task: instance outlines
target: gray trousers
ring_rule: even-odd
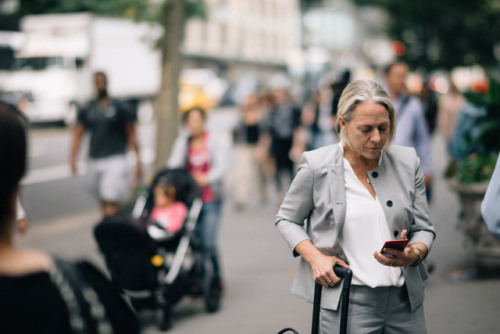
[[[401,287],[383,287],[371,288],[364,286],[357,286],[353,285],[351,288],[349,305],[347,333],[354,334],[423,334],[427,333],[423,309],[423,304],[413,311],[411,311],[407,290],[405,286]],[[340,311],[334,311],[326,309],[321,309],[320,316],[320,330],[322,334],[334,334],[339,333],[340,323]]]

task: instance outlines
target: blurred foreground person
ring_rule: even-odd
[[[424,176],[414,149],[391,144],[395,131],[396,116],[394,108],[388,95],[380,85],[372,81],[365,80],[351,82],[345,89],[339,101],[338,118],[341,129],[339,143],[304,153],[298,171],[277,215],[276,227],[295,255],[301,257],[292,292],[312,303],[315,280],[323,286],[321,305],[320,329],[323,334],[338,333],[340,320],[338,307],[341,294],[340,278],[335,275],[332,268],[336,265],[350,268],[353,272],[348,317],[348,333],[422,334],[426,332],[423,306],[424,294],[424,282],[429,276],[422,262],[430,250],[435,236],[425,196]],[[402,251],[384,247],[385,242],[394,239],[410,239]]]
[[[196,229],[200,239],[200,246],[203,255],[211,258],[215,275],[220,278],[221,274],[217,242],[217,238],[223,201],[223,179],[228,166],[227,146],[215,132],[208,132],[205,128],[206,114],[203,109],[195,107],[184,113],[183,120],[188,132],[180,135],[174,144],[171,155],[167,163],[167,168],[185,168],[197,183],[201,190],[201,197],[203,204]]]
[[[0,101],[0,187],[0,334],[28,334],[81,333],[139,333],[139,326],[134,314],[107,279],[93,266],[87,262],[80,262],[76,265],[60,260],[55,259],[42,251],[16,248],[13,242],[12,230],[16,220],[16,205],[20,182],[26,171],[26,158],[27,146],[25,122],[13,107]]]
[[[129,169],[126,156],[128,146],[134,150],[136,158],[136,168],[135,172],[136,182],[142,175],[139,150],[135,130],[135,115],[134,111],[109,96],[107,90],[107,78],[104,72],[96,72],[94,76],[97,98],[91,102],[87,108],[81,110],[78,115],[78,122],[74,129],[70,160],[72,172],[76,174],[78,169],[77,160],[82,137],[86,130],[90,132],[89,158],[88,167],[92,180],[91,188],[98,198],[100,202],[103,215],[107,216],[116,214],[121,203],[126,200],[128,192]]]
[[[387,66],[385,70],[385,77],[388,92],[396,111],[397,121],[394,143],[395,144],[414,148],[420,160],[425,179],[426,193],[428,200],[430,200],[431,192],[431,153],[429,133],[422,104],[418,97],[409,96],[406,91],[406,79],[409,71],[408,67],[405,63],[397,62]]]

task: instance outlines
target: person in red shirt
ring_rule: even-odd
[[[228,161],[227,153],[229,148],[223,137],[212,131],[208,131],[205,127],[206,114],[203,109],[196,107],[186,112],[183,116],[183,121],[187,131],[183,133],[177,138],[167,164],[167,168],[185,168],[193,178],[201,190],[201,197],[203,205],[197,224],[197,232],[199,236],[201,250],[203,255],[210,258],[213,266],[214,273],[220,280],[220,268],[217,244],[217,236],[223,201],[223,181],[227,167]]]

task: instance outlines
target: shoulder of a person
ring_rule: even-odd
[[[97,100],[94,99],[85,104],[83,104],[79,111],[81,113],[85,113],[89,111],[91,109],[97,104]]]
[[[303,153],[302,160],[308,164],[311,168],[315,169],[324,167],[330,165],[333,161],[335,155],[340,148],[339,143],[335,143],[315,149],[316,150],[307,151]]]
[[[408,99],[409,97],[407,104],[410,109],[416,112],[423,111],[423,106],[422,102],[419,97],[412,95],[408,96]]]
[[[110,104],[120,112],[128,112],[132,111],[131,105],[128,103],[127,102],[116,99],[111,99],[111,100]]]
[[[48,254],[40,250],[34,249],[20,249],[11,256],[5,259],[2,259],[2,263],[0,265],[0,272],[13,276],[30,274],[38,272],[48,272],[54,264],[52,257]]]
[[[187,207],[186,206],[183,202],[179,201],[178,201],[173,204],[173,208],[176,210],[183,211],[187,211]]]
[[[401,164],[414,164],[415,159],[417,159],[417,155],[415,149],[412,147],[403,146],[394,144],[391,144],[388,150],[384,151],[388,158]]]
[[[181,130],[177,136],[175,142],[175,144],[180,145],[187,145],[190,137],[189,132],[182,130]]]

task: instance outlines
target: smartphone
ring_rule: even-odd
[[[382,249],[386,248],[390,248],[395,249],[401,251],[403,251],[407,245],[409,241],[408,239],[401,239],[399,240],[392,240],[386,241],[382,248]],[[391,254],[386,252],[381,251],[383,255],[387,256],[388,257],[393,257],[395,256]]]

